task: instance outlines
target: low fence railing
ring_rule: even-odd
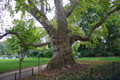
[[[104,62],[105,61],[98,62],[100,61],[93,62],[95,61],[91,62],[87,61],[89,62],[87,63],[83,61],[79,62],[82,64],[90,64],[90,66],[86,67],[75,72],[69,73],[65,74],[67,73],[61,73],[59,74],[63,76],[55,75],[57,76],[52,75],[54,76],[50,75],[45,75],[45,76],[46,77],[42,78],[43,76],[39,77],[40,79],[38,80],[120,80],[120,61],[116,62],[117,61],[113,62],[108,62],[110,61],[106,62],[108,61]],[[16,73],[6,76],[0,78],[0,80],[18,80],[19,78],[19,73]],[[33,76],[34,74],[34,69],[32,68],[33,69],[26,70],[21,72],[22,79],[26,78],[30,76]],[[117,77],[115,77],[116,75],[117,73]],[[32,79],[35,80],[37,79]]]
[[[19,72],[15,72],[15,73],[5,76],[0,77],[0,80],[19,80]],[[27,77],[35,75],[34,74],[34,68],[30,68],[32,69],[28,69],[21,72],[21,79],[27,78]]]
[[[87,67],[82,68],[82,67],[81,68],[83,69],[72,71],[73,72],[69,71],[71,72],[67,71],[67,72],[65,71],[57,73],[53,73],[53,74],[52,76],[52,71],[50,74],[40,75],[37,77],[37,79],[34,78],[36,77],[32,77],[35,79],[31,79],[32,80],[120,80],[120,61],[116,62],[115,60],[115,62],[103,61],[89,62],[89,60],[87,64],[90,64],[85,66]],[[83,65],[87,63],[85,61],[81,61],[81,66]]]

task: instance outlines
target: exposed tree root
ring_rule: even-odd
[[[60,72],[64,72],[71,71],[69,72],[74,71],[76,71],[81,70],[90,66],[89,64],[81,64],[73,63],[75,64],[67,65],[66,65],[61,68],[56,69],[52,70],[50,70],[46,68],[41,72],[50,73],[55,73],[58,72],[56,73]]]

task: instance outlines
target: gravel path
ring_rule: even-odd
[[[1,74],[0,75],[0,80],[13,80],[18,80],[19,72],[18,70],[14,71],[8,72]],[[26,78],[30,76],[32,76],[32,68],[33,68],[33,72],[34,70],[33,74],[37,74],[38,72],[38,67],[32,67],[31,68],[27,68],[22,70],[22,74],[21,75],[22,79]],[[45,65],[41,65],[40,68],[40,70],[44,69],[46,67],[46,63]],[[15,78],[15,72],[16,74],[16,79]]]

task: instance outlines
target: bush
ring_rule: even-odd
[[[91,50],[84,50],[80,52],[81,56],[84,57],[95,57],[94,51],[93,53]]]
[[[75,57],[76,56],[78,52],[75,52],[73,49],[72,53]]]
[[[104,57],[114,56],[115,55],[111,52],[103,52],[100,54]]]
[[[114,52],[114,56],[120,56],[120,51],[119,50]]]
[[[39,51],[38,56],[40,57],[44,57],[43,52],[44,51]]]
[[[32,57],[37,57],[39,52],[38,50],[33,50],[29,52],[31,58]]]
[[[89,49],[85,49],[87,50],[82,50],[80,53],[81,56],[84,57],[97,57],[95,56],[100,57],[106,57],[113,56],[115,55],[111,52],[106,52],[94,51],[96,50],[92,51]]]
[[[43,56],[49,58],[53,55],[52,49],[47,49],[49,50],[44,50],[43,52]]]
[[[37,50],[28,51],[27,54],[28,57],[39,57],[37,56],[42,57],[50,58],[53,54],[53,52],[51,48],[47,48],[49,49]]]

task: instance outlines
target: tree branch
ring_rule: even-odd
[[[28,4],[23,5],[25,6],[27,12],[31,14],[31,15],[34,16],[39,23],[41,23],[49,35],[53,34],[55,32],[55,30],[52,24],[50,22],[44,13],[43,7],[41,9],[41,11],[36,6],[35,4],[31,2],[31,0],[28,0],[29,3],[29,5]],[[29,6],[29,5],[31,5]],[[31,7],[30,6],[31,6]]]
[[[68,9],[66,11],[66,15],[67,17],[71,15],[72,12],[79,2],[81,0],[74,0],[74,2],[72,2],[72,3]]]
[[[10,34],[14,35],[18,36],[17,37],[21,42],[23,46],[24,47],[28,46],[39,47],[44,46],[50,44],[50,42],[47,42],[38,44],[26,43],[24,41],[19,35],[18,33],[14,32],[8,32],[6,33],[1,36],[0,35],[0,39],[1,39],[6,36]]]
[[[91,28],[89,32],[88,37],[91,37],[92,34],[96,28],[97,28],[104,23],[108,16],[117,11],[120,10],[120,5],[117,5],[119,6],[115,8],[111,11],[106,14],[106,16],[105,16],[97,23]]]
[[[79,35],[72,35],[70,38],[70,43],[72,44],[76,41],[78,40],[83,41],[89,41],[90,39],[90,37],[86,37]]]
[[[91,40],[92,32],[93,34],[94,30],[104,23],[108,16],[117,11],[120,10],[120,4],[119,6],[115,8],[111,11],[106,14],[106,16],[105,16],[97,23],[90,29],[89,34],[85,37],[78,35],[73,35],[69,38],[71,39],[70,43],[72,43],[78,40],[84,41],[88,41]]]
[[[26,46],[40,47],[43,46],[50,44],[50,42],[44,42],[46,43],[34,44],[26,44]]]
[[[6,36],[10,34],[15,35],[16,35],[19,40],[21,41],[22,45],[25,45],[24,40],[15,32],[8,32],[6,33],[1,36],[0,35],[0,39],[1,39]]]

